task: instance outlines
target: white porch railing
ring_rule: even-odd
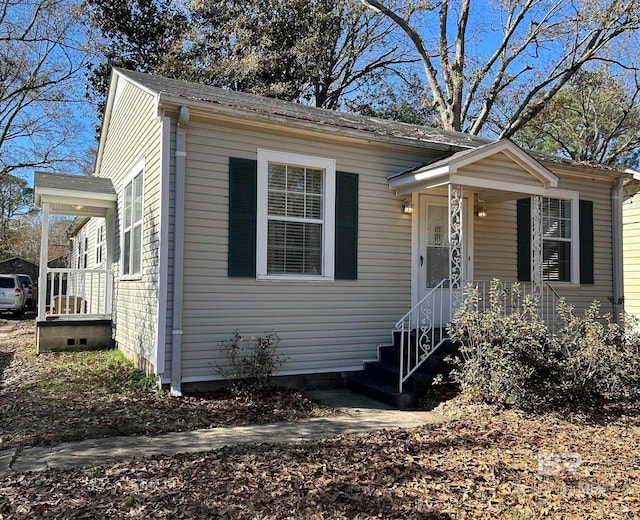
[[[503,314],[510,315],[515,311],[521,309],[524,297],[533,293],[533,284],[530,282],[509,282],[499,281],[499,290],[496,295],[499,304],[503,310]],[[547,325],[550,332],[555,333],[558,326],[558,315],[557,310],[560,297],[558,294],[548,282],[544,282],[541,286],[541,293],[538,297],[538,301],[539,315]],[[466,282],[478,289],[478,311],[484,311],[490,309],[490,290],[492,281],[486,280],[477,280]]]
[[[446,326],[450,319],[451,309],[448,279],[444,279],[433,288],[410,310],[395,324],[395,331],[400,334],[400,366],[399,391],[403,392],[403,385],[420,366],[446,339]]]
[[[457,309],[453,308],[448,279],[444,279],[432,289],[395,324],[395,330],[400,336],[400,360],[399,391],[403,392],[403,385],[447,338],[446,327]],[[508,315],[521,308],[524,296],[533,290],[531,282],[499,282],[499,290],[495,293],[503,313]],[[560,296],[546,281],[541,287],[541,293],[538,298],[540,316],[545,322],[550,332],[556,333],[558,322],[557,308]],[[490,290],[492,282],[488,280],[467,281],[466,284],[476,287],[478,291],[478,311],[484,311],[490,308]]]
[[[84,269],[48,268],[47,273],[46,287],[41,286],[40,290],[46,290],[46,317],[71,317],[76,318],[81,317],[85,318],[92,317],[111,317],[111,295],[112,279],[111,272],[106,269]]]

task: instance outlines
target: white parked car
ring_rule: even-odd
[[[21,281],[17,275],[7,274],[0,274],[0,311],[11,311],[17,316],[21,316],[25,305],[26,297],[25,291]]]

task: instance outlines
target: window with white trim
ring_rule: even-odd
[[[542,203],[543,237],[543,277],[545,281],[566,282],[571,282],[572,260],[572,201],[563,199],[543,198]]]
[[[143,217],[143,171],[139,171],[124,187],[123,206],[123,259],[122,263],[123,275],[129,277],[136,277],[141,275],[142,267],[142,239]]]
[[[105,240],[104,229],[104,224],[100,224],[96,229],[96,255],[95,260],[97,265],[103,264],[104,256],[104,244]]]
[[[86,269],[88,266],[88,237],[79,236],[77,241],[78,245],[78,249],[77,266],[78,269]]]
[[[335,160],[266,150],[258,150],[258,198],[257,213],[258,223],[257,274],[259,278],[334,279]]]

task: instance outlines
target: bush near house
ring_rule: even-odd
[[[220,352],[227,362],[226,366],[213,364],[225,381],[231,381],[229,389],[236,396],[249,399],[266,395],[274,388],[274,375],[282,366],[287,359],[278,353],[279,337],[275,332],[271,332],[262,337],[244,337],[236,330],[231,338],[224,340],[220,345]]]
[[[465,299],[449,328],[450,337],[460,345],[460,354],[454,361],[453,379],[460,384],[463,395],[473,401],[517,407],[532,411],[557,410],[594,411],[604,404],[634,401],[640,397],[640,337],[627,320],[622,326],[612,323],[609,315],[601,315],[599,302],[595,302],[581,315],[576,314],[573,307],[561,298],[558,307],[559,330],[553,334],[538,314],[538,302],[530,296],[521,297],[519,287],[515,286],[507,301],[512,301],[512,308],[505,312],[500,302],[505,301],[500,282],[495,279],[491,285],[488,310],[480,311],[478,290],[470,286],[465,289]]]

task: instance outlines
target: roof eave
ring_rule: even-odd
[[[209,101],[202,101],[168,95],[163,93],[158,93],[158,108],[177,109],[182,106],[230,117],[236,120],[241,119],[246,123],[256,125],[256,118],[264,124],[274,124],[280,126],[284,124],[292,128],[328,134],[335,136],[335,129],[339,127],[341,136],[350,137],[356,139],[419,148],[427,148],[438,151],[453,152],[478,147],[473,144],[466,145],[402,136],[385,135],[346,126],[340,126],[276,114],[270,114],[226,105]]]

